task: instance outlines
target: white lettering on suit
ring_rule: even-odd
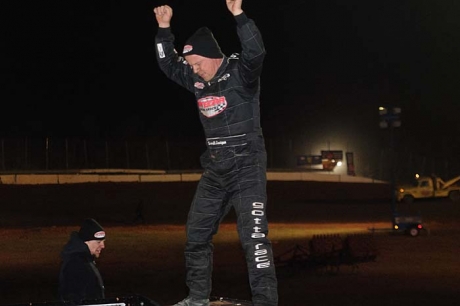
[[[165,58],[165,54],[164,52],[163,45],[160,43],[158,43],[157,46],[158,54],[159,58]]]
[[[261,220],[260,216],[265,216],[264,209],[264,203],[258,202],[252,202],[252,208],[251,215],[255,216],[254,221],[255,226],[253,227],[253,231],[251,234],[251,238],[255,239],[260,238],[264,238],[266,235],[262,232],[262,227],[256,226],[261,224]],[[255,245],[254,257],[255,255],[254,260],[258,269],[267,268],[271,266],[268,256],[268,251],[263,243],[259,243]]]

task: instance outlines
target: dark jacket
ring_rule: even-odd
[[[260,79],[264,58],[266,53],[261,35],[253,20],[243,13],[235,17],[237,25],[237,31],[241,44],[242,49],[241,54],[233,53],[230,57],[224,56],[222,64],[213,79],[208,82],[204,81],[199,75],[194,74],[192,69],[185,60],[176,53],[174,44],[175,40],[170,28],[159,28],[155,38],[156,46],[156,55],[159,66],[166,76],[189,91],[194,93],[197,101],[200,118],[207,139],[247,134],[261,134],[259,102],[260,88]]]
[[[62,301],[78,301],[96,299],[101,299],[105,298],[103,281],[88,247],[78,236],[78,232],[73,232],[71,235],[69,240],[61,252],[61,260],[62,260],[59,277],[59,296]]]

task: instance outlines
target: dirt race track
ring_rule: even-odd
[[[142,294],[163,305],[169,305],[183,298],[186,293],[183,262],[184,224],[188,207],[196,184],[176,184],[105,184],[65,186],[0,186],[1,199],[0,210],[0,305],[5,305],[52,301],[56,299],[58,255],[71,230],[75,230],[83,218],[90,216],[101,222],[108,233],[107,246],[97,263],[104,278],[108,297]],[[368,232],[369,227],[377,229],[374,235],[379,254],[375,262],[361,264],[357,273],[352,273],[350,266],[343,266],[337,275],[319,274],[309,269],[277,269],[279,286],[280,306],[326,305],[333,306],[460,305],[460,250],[459,233],[460,204],[445,200],[417,202],[410,206],[398,205],[400,211],[420,211],[427,229],[418,237],[392,234],[387,230],[390,226],[390,200],[385,198],[387,190],[371,186],[363,193],[365,186],[344,184],[321,187],[317,184],[269,183],[268,215],[270,222],[270,232],[275,254],[280,254],[298,245],[305,246],[313,234]],[[235,232],[234,217],[231,213],[215,239],[213,295],[245,300],[250,298],[244,260]],[[143,201],[146,225],[131,224],[138,201]]]

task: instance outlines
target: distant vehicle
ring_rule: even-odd
[[[402,234],[411,236],[416,238],[420,234],[422,230],[426,230],[422,223],[422,218],[420,212],[415,213],[407,213],[394,212],[392,218],[392,228],[369,228],[368,230],[372,232],[376,231]]]
[[[425,229],[424,228],[422,224],[422,219],[420,214],[416,215],[401,215],[397,213],[395,213],[393,217],[393,230],[396,232],[403,232],[410,235],[410,236],[415,237],[419,235],[421,230]]]
[[[398,202],[411,203],[416,199],[444,198],[448,198],[455,202],[460,202],[460,176],[455,177],[447,181],[445,181],[436,176],[425,176],[423,177],[417,177],[412,184],[399,186],[396,191],[396,198]]]

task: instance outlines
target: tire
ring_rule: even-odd
[[[405,195],[402,200],[404,203],[409,204],[413,203],[414,201],[414,200],[413,196],[409,195]]]
[[[458,191],[453,191],[449,193],[449,199],[453,201],[454,202],[459,202],[460,200],[460,192]]]
[[[409,229],[408,232],[410,236],[415,237],[419,235],[420,231],[418,228],[413,227]]]

